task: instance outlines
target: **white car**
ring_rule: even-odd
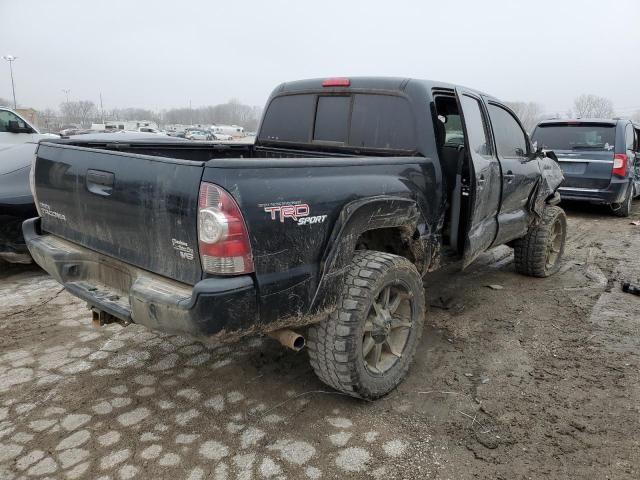
[[[137,131],[141,133],[148,133],[160,135],[167,135],[167,133],[161,130],[151,127],[139,127]]]
[[[231,135],[219,133],[213,133],[213,138],[216,140],[229,141],[233,140],[233,137]]]
[[[41,134],[36,128],[31,125],[23,118],[15,112],[5,107],[0,107],[0,145],[6,146],[27,143],[37,143],[40,139],[47,138],[59,138],[59,135],[49,134]]]
[[[185,138],[193,140],[210,140],[214,139],[213,134],[203,131],[193,130],[186,132]]]

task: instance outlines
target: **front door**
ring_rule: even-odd
[[[496,214],[499,208],[500,196],[500,169],[499,164],[493,152],[484,105],[481,99],[474,94],[463,89],[456,89],[457,97],[464,131],[466,156],[471,160],[470,184],[471,188],[468,221],[465,240],[463,259],[463,268],[468,265],[492,244],[497,233],[497,223]]]

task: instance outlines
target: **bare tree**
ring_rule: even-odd
[[[516,114],[527,131],[530,132],[541,119],[543,110],[541,105],[535,102],[523,102],[517,101],[515,102],[507,102],[507,104]]]
[[[91,117],[97,113],[95,105],[92,101],[85,100],[77,101],[78,105],[78,112],[80,117],[80,121],[81,125],[88,125],[89,121],[90,121]]]
[[[609,118],[614,116],[613,104],[611,100],[606,98],[591,94],[582,94],[574,100],[573,114],[579,118]]]
[[[238,99],[233,99],[224,104],[215,105],[196,108],[191,108],[185,107],[172,109],[162,112],[162,119],[164,123],[173,124],[233,124],[242,126],[249,130],[255,130],[262,111],[261,107],[254,107],[243,104]]]
[[[63,102],[59,107],[65,122],[70,123],[75,123],[85,127],[89,126],[90,121],[96,112],[95,104],[93,102],[86,100]]]
[[[38,127],[43,131],[48,133],[55,132],[59,131],[61,127],[61,119],[55,110],[48,108],[43,110],[39,110],[38,113],[39,122]]]

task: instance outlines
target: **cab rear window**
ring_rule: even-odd
[[[277,97],[270,103],[265,114],[259,137],[260,141],[305,144],[324,144],[362,149],[415,151],[416,147],[415,126],[410,103],[403,97],[391,95],[365,94],[342,95],[300,94]]]
[[[310,95],[293,95],[279,97],[273,100],[270,104],[262,125],[260,133],[260,139],[267,140],[284,141],[298,143],[305,143],[309,141],[311,130],[313,126],[313,116],[309,114],[315,107],[315,98]]]

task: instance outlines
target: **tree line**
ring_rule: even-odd
[[[193,108],[183,107],[157,111],[148,109],[134,108],[102,109],[90,100],[67,101],[60,103],[58,110],[50,109],[38,110],[39,126],[42,130],[55,131],[63,126],[72,124],[87,128],[93,123],[103,123],[103,121],[150,120],[161,126],[172,124],[192,125],[197,124],[211,124],[240,125],[248,131],[256,130],[263,108],[243,104],[238,99],[232,99],[223,104],[213,105]],[[12,102],[0,97],[0,105],[12,106]]]

